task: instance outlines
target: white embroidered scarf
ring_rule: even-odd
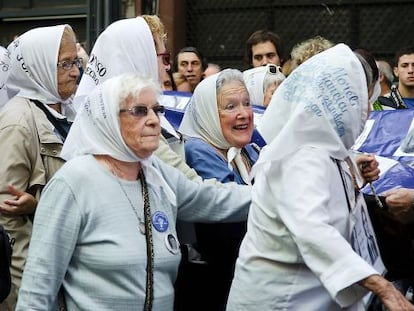
[[[88,94],[97,86],[101,84],[108,79],[118,75],[127,73],[142,74],[158,82],[158,67],[154,39],[147,23],[142,17],[138,17],[119,20],[109,25],[98,37],[92,49],[88,63],[80,82],[79,86],[74,99],[74,106],[77,111]],[[161,126],[170,133],[178,138],[177,134],[172,126],[164,116],[160,117]]]
[[[276,91],[258,126],[259,131],[268,145],[262,149],[259,159],[252,170],[252,175],[266,163],[279,160],[303,146],[312,146],[326,150],[335,159],[343,160],[350,156],[349,150],[362,130],[366,120],[368,109],[368,94],[366,78],[361,63],[348,46],[344,44],[339,44],[313,57],[294,70]]]
[[[71,104],[72,97],[63,101],[58,92],[57,67],[60,45],[64,29],[66,25],[51,26],[35,28],[26,32],[14,40],[7,48],[11,54],[11,69],[7,83],[7,87],[19,90],[18,96],[31,99],[37,100],[44,104],[54,104],[58,102],[62,104],[62,110],[69,119],[73,119],[75,114]]]
[[[8,100],[16,94],[18,90],[15,90],[9,87],[6,82],[7,82],[11,69],[11,65],[10,52],[6,49],[4,47],[0,46],[0,108],[6,104]]]
[[[75,108],[77,109],[81,106],[82,102],[95,87],[101,84],[108,79],[118,75],[128,73],[143,74],[151,78],[155,81],[158,81],[157,59],[154,40],[149,27],[145,20],[140,17],[119,20],[109,25],[98,37],[89,56],[89,61],[82,77],[74,99]]]

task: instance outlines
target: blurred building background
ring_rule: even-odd
[[[144,14],[158,14],[166,26],[169,38],[168,47],[173,55],[182,47],[192,45],[202,51],[209,61],[225,67],[244,69],[244,44],[249,35],[256,30],[266,28],[280,34],[284,43],[286,57],[294,44],[316,35],[321,35],[335,43],[344,42],[353,47],[363,47],[373,52],[377,58],[384,58],[392,62],[393,53],[402,46],[413,45],[414,13],[414,0],[326,0],[322,1],[308,0],[63,0],[0,0],[0,44],[6,46],[17,35],[33,27],[69,23],[75,30],[80,41],[89,50],[97,36],[108,24],[117,19]]]

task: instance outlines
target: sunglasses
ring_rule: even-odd
[[[269,64],[268,67],[268,72],[271,74],[277,74],[279,70],[280,73],[281,72],[281,68],[282,67],[271,64]]]
[[[159,57],[162,57],[162,60],[163,64],[167,66],[170,65],[170,58],[171,56],[169,52],[164,52],[166,53],[157,53],[158,58]]]
[[[127,109],[120,109],[120,113],[129,112],[132,116],[139,117],[144,117],[148,115],[149,109],[152,109],[156,115],[163,115],[165,111],[165,107],[161,105],[156,105],[150,108],[149,108],[146,106],[141,105],[137,105]]]

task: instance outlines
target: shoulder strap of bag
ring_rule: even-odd
[[[351,211],[351,207],[349,197],[347,191],[345,180],[343,174],[342,169],[340,165],[339,160],[335,160],[336,163],[341,177],[342,183],[343,185],[346,198],[348,207],[348,210]]]
[[[55,117],[52,114],[45,106],[45,105],[40,102],[41,101],[31,99],[31,100],[37,107],[43,111],[48,119],[53,125],[64,140],[65,140],[68,134],[69,130],[69,122],[67,128],[65,128],[59,120]],[[65,122],[67,122],[66,119]]]
[[[401,96],[397,86],[395,84],[391,86],[390,98],[396,105],[398,110],[399,109],[404,109],[408,108]]]
[[[261,149],[258,144],[254,143],[256,142],[251,142],[250,144],[258,155],[260,154]]]

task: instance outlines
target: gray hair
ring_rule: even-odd
[[[235,81],[241,82],[240,83],[244,86],[246,85],[245,84],[242,72],[236,69],[223,69],[218,75],[216,82],[216,94],[220,94],[221,90],[222,90],[223,86]]]
[[[63,30],[60,46],[61,49],[62,47],[62,46],[68,43],[71,43],[76,44],[76,37],[75,33],[73,29],[69,24],[65,24],[64,27],[64,32]]]
[[[373,72],[369,64],[363,56],[357,52],[354,51],[354,54],[359,60],[362,65],[365,75],[368,89],[370,88],[375,81],[374,82]]]
[[[142,90],[147,89],[153,90],[156,93],[157,97],[161,95],[161,90],[159,84],[155,82],[151,79],[145,76],[138,74],[126,74],[121,76],[119,85],[120,85],[119,89],[115,90],[119,103],[121,110],[125,105],[127,100],[131,97],[138,97]]]
[[[391,86],[394,80],[394,77],[392,69],[389,63],[383,60],[379,60],[378,59],[377,64],[380,74],[383,74],[387,81],[387,83],[390,87]]]

